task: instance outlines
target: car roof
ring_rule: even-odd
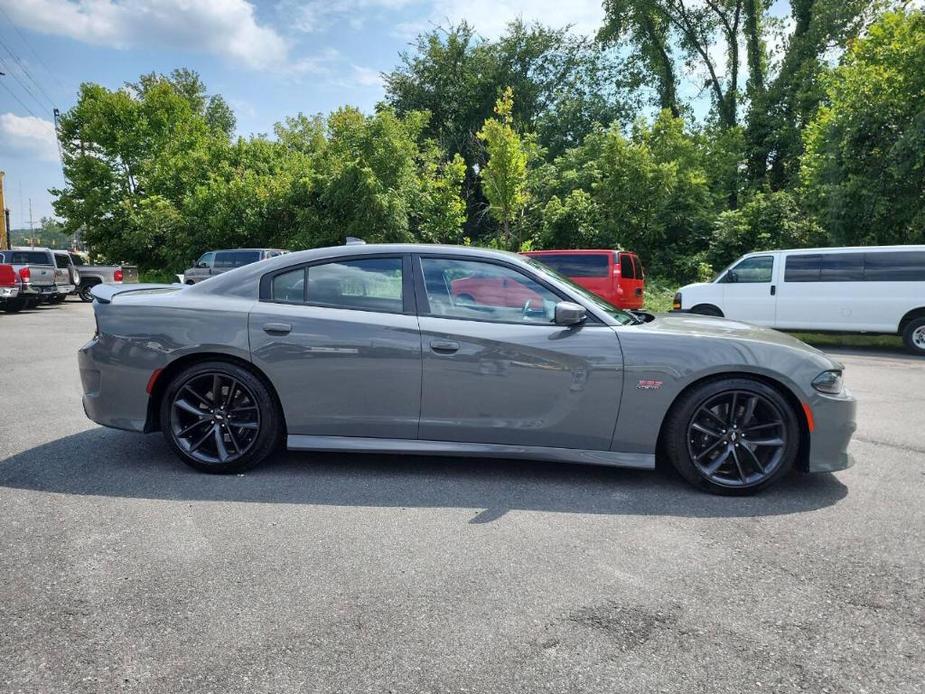
[[[626,253],[636,255],[631,251],[627,251],[620,249],[546,249],[542,250],[525,251],[521,254],[529,256],[534,255],[545,255],[549,254],[564,255],[592,254]]]
[[[885,245],[883,246],[858,246],[836,247],[799,248],[791,249],[772,249],[761,251],[754,251],[741,257],[745,257],[773,253],[802,254],[818,254],[848,252],[864,252],[899,251],[920,252],[925,251],[925,245]]]

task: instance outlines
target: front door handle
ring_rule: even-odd
[[[267,333],[273,335],[285,335],[290,333],[292,328],[291,324],[280,322],[271,322],[263,325],[263,330]]]
[[[431,349],[435,352],[443,354],[451,354],[457,352],[460,347],[459,343],[453,341],[441,340],[431,340],[430,345]]]
[[[776,295],[776,285],[774,285],[772,284],[770,288],[770,293],[772,296]]]

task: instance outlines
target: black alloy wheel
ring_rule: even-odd
[[[280,427],[275,405],[265,385],[249,371],[233,364],[216,362],[197,365],[180,374],[170,385],[162,402],[161,421],[164,434],[171,446],[185,462],[198,469],[209,472],[237,472],[255,465],[272,452],[279,440]]]
[[[799,447],[799,428],[793,409],[777,390],[763,383],[746,379],[724,379],[706,384],[685,395],[673,409],[665,437],[666,449],[676,469],[689,481],[712,492],[728,494],[748,494],[763,488],[782,476],[793,466]]]

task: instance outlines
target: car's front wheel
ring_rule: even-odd
[[[722,494],[749,494],[766,487],[782,477],[791,469],[798,453],[800,430],[794,409],[778,391],[763,382],[742,378],[724,378],[705,383],[684,394],[670,412],[664,439],[665,450],[676,470],[689,482],[710,492]]]
[[[213,473],[236,473],[255,466],[271,454],[279,443],[282,426],[280,414],[267,386],[251,372],[234,364],[223,362],[203,362],[183,370],[169,383],[161,401],[160,420],[163,433],[169,445],[184,462],[201,471]]]

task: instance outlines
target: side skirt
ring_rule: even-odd
[[[303,451],[322,451],[475,457],[504,458],[600,465],[642,469],[655,469],[655,454],[647,454],[548,447],[507,445],[499,444],[434,441],[361,437],[289,435],[287,439],[287,449]]]

